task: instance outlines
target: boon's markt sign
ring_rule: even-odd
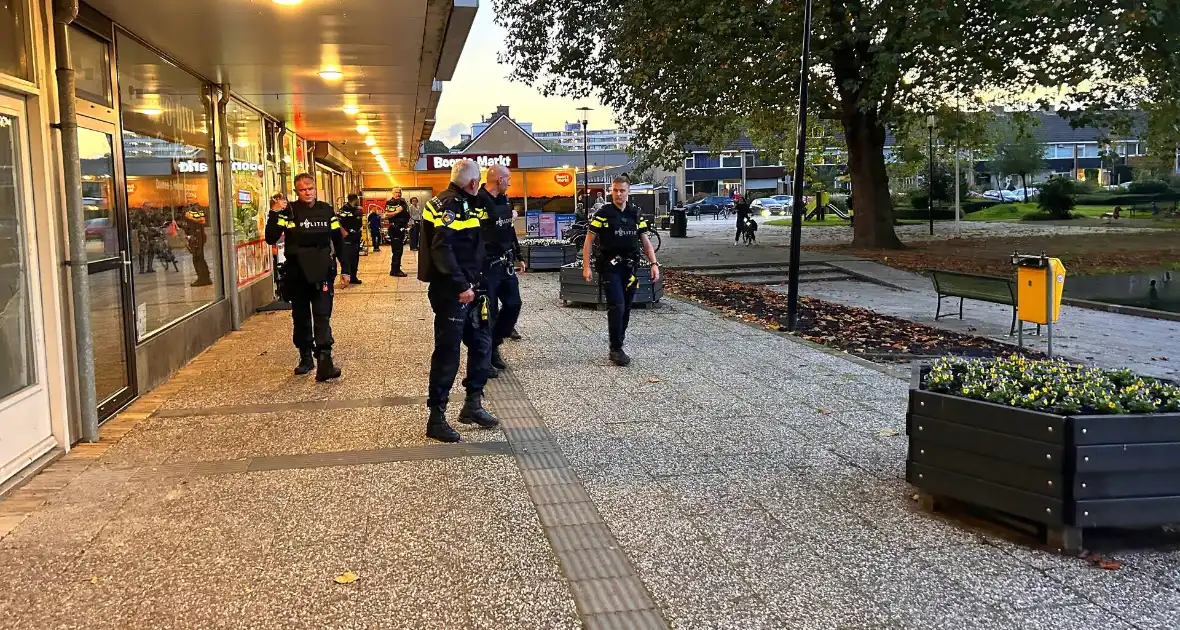
[[[427,170],[450,170],[460,159],[472,159],[483,169],[498,165],[504,166],[513,169],[517,168],[519,155],[511,153],[502,153],[500,154],[463,154],[429,155],[426,159]]]

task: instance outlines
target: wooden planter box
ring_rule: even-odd
[[[593,271],[593,281],[588,283],[582,278],[582,271],[580,266],[562,268],[560,272],[560,285],[559,296],[565,305],[584,304],[603,306],[607,304],[605,294],[599,285],[599,275],[597,271]],[[632,304],[657,304],[663,298],[663,279],[655,283],[651,282],[650,267],[640,267],[636,273],[639,284]]]
[[[906,475],[909,482],[923,492],[925,501],[945,497],[1010,514],[1040,525],[1050,543],[1072,553],[1082,550],[1082,531],[1094,528],[1145,528],[1180,523],[1180,414],[1064,416],[1021,409],[917,389],[919,379],[916,373],[907,416],[907,433],[910,437]]]
[[[576,258],[575,248],[571,245],[533,245],[523,244],[522,249],[522,254],[528,271],[552,271],[561,269],[563,265],[573,262]]]

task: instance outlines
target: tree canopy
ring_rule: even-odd
[[[440,154],[447,153],[451,150],[442,142],[437,140],[432,139],[424,142],[422,146],[422,152],[425,154]]]
[[[1027,177],[1042,170],[1045,165],[1045,149],[1031,129],[1016,123],[1008,122],[996,147],[993,159],[996,171],[1000,173],[1020,175],[1024,193],[1024,202],[1028,203]]]
[[[768,151],[787,149],[794,134],[804,3],[755,0],[565,0],[494,0],[498,22],[508,30],[507,48],[501,58],[515,67],[515,77],[539,88],[543,94],[582,97],[593,94],[614,111],[621,125],[635,131],[635,148],[661,166],[672,167],[683,157],[685,143],[694,142],[719,149],[746,130]],[[816,0],[812,34],[811,105],[817,115],[841,121],[857,215],[854,244],[866,247],[898,247],[883,149],[887,130],[910,112],[932,112],[956,100],[971,104],[985,91],[1019,92],[1039,86],[1075,86],[1091,76],[1095,58],[1110,54],[1106,42],[1120,26],[1119,15],[1097,10],[1089,0]],[[1150,0],[1163,5],[1176,0]]]

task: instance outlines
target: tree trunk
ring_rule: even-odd
[[[1028,205],[1028,199],[1027,186],[1026,175],[1022,173],[1021,175],[1024,203]]]
[[[859,110],[856,104],[844,101],[842,121],[847,145],[849,171],[852,181],[853,206],[855,213],[853,247],[868,249],[901,249],[903,245],[895,233],[893,222],[894,216],[884,155],[885,129],[879,122],[875,113],[866,113]]]

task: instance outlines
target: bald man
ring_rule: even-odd
[[[506,166],[496,165],[488,169],[485,183],[478,192],[478,202],[485,215],[481,220],[486,253],[484,271],[488,300],[492,310],[492,350],[489,377],[498,377],[498,371],[508,369],[499,352],[504,339],[509,337],[515,327],[522,307],[517,272],[523,273],[524,269],[519,244],[513,222],[512,209],[506,194],[510,183],[510,171]]]

